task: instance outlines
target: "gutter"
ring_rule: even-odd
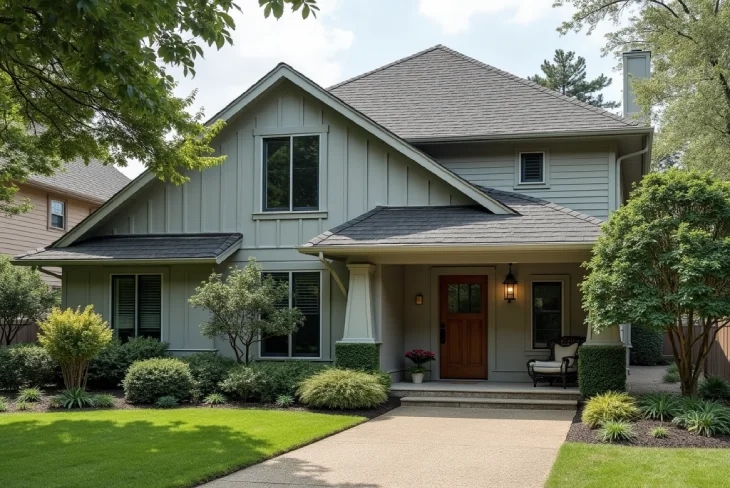
[[[324,258],[324,252],[319,252],[318,256],[321,263],[330,271],[331,275],[335,280],[338,286],[346,299],[348,295],[347,290],[339,276],[330,263],[331,262]]]
[[[621,164],[623,160],[641,155],[648,154],[651,147],[651,134],[646,140],[646,144],[644,148],[638,151],[621,156],[617,158],[615,163],[616,167],[615,169],[616,179],[618,183],[616,186],[616,196],[617,208],[620,206],[623,199],[623,187],[621,183]],[[642,177],[645,175],[645,160],[643,160],[641,169]]]
[[[299,246],[295,249],[302,254],[317,255],[326,253],[330,255],[375,254],[433,253],[461,253],[465,252],[474,253],[507,252],[540,251],[547,251],[568,252],[578,250],[591,250],[595,244],[595,240],[588,242],[566,243],[537,244],[525,245],[514,244],[510,245],[475,246],[471,245],[436,246],[432,245],[385,245],[363,246]]]
[[[640,135],[653,134],[654,130],[652,127],[635,127],[631,128],[603,131],[598,130],[594,131],[589,131],[539,132],[504,134],[495,134],[466,136],[420,137],[404,138],[408,143],[420,144],[454,142],[470,142],[504,140],[546,138],[554,138],[552,139],[583,137],[609,137],[623,135]]]

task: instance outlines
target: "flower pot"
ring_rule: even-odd
[[[424,373],[412,373],[412,382],[415,384],[421,384],[423,381]]]

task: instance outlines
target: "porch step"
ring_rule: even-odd
[[[578,400],[525,399],[513,398],[485,398],[446,396],[409,396],[401,398],[401,406],[408,406],[453,407],[476,408],[507,409],[561,410],[572,410],[577,409]]]
[[[391,395],[399,397],[422,397],[482,399],[500,399],[527,400],[533,402],[545,400],[566,401],[576,402],[581,399],[579,391],[575,388],[564,389],[560,388],[534,388],[530,385],[526,387],[507,388],[503,387],[481,386],[448,385],[448,388],[431,382],[422,387],[407,383],[397,383],[392,386]]]

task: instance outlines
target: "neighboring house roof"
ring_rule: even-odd
[[[104,165],[97,161],[93,160],[87,165],[80,161],[66,163],[51,176],[34,175],[29,178],[27,183],[58,191],[60,193],[68,193],[101,203],[107,200],[128,184],[130,180],[114,166]]]
[[[440,45],[431,48],[333,86],[327,89],[339,98],[406,140],[484,138],[526,135],[570,133],[593,133],[619,131],[630,132],[651,131],[646,127],[640,127],[636,120],[627,119],[493,67]]]
[[[126,263],[144,261],[192,261],[220,263],[237,250],[242,239],[242,233],[204,233],[199,234],[133,235],[119,235],[90,239],[65,248],[45,248],[16,257],[16,262],[24,264],[77,263],[122,261]]]
[[[367,247],[371,248],[388,247],[492,246],[566,244],[580,244],[593,245],[600,234],[601,220],[540,199],[520,194],[484,188],[490,195],[517,212],[513,214],[495,215],[473,206],[457,206],[379,207],[318,236],[299,248],[303,252],[322,250],[329,251],[338,248]]]

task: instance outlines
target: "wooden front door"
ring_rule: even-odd
[[[487,276],[465,275],[461,276],[440,276],[440,378],[487,379]]]

